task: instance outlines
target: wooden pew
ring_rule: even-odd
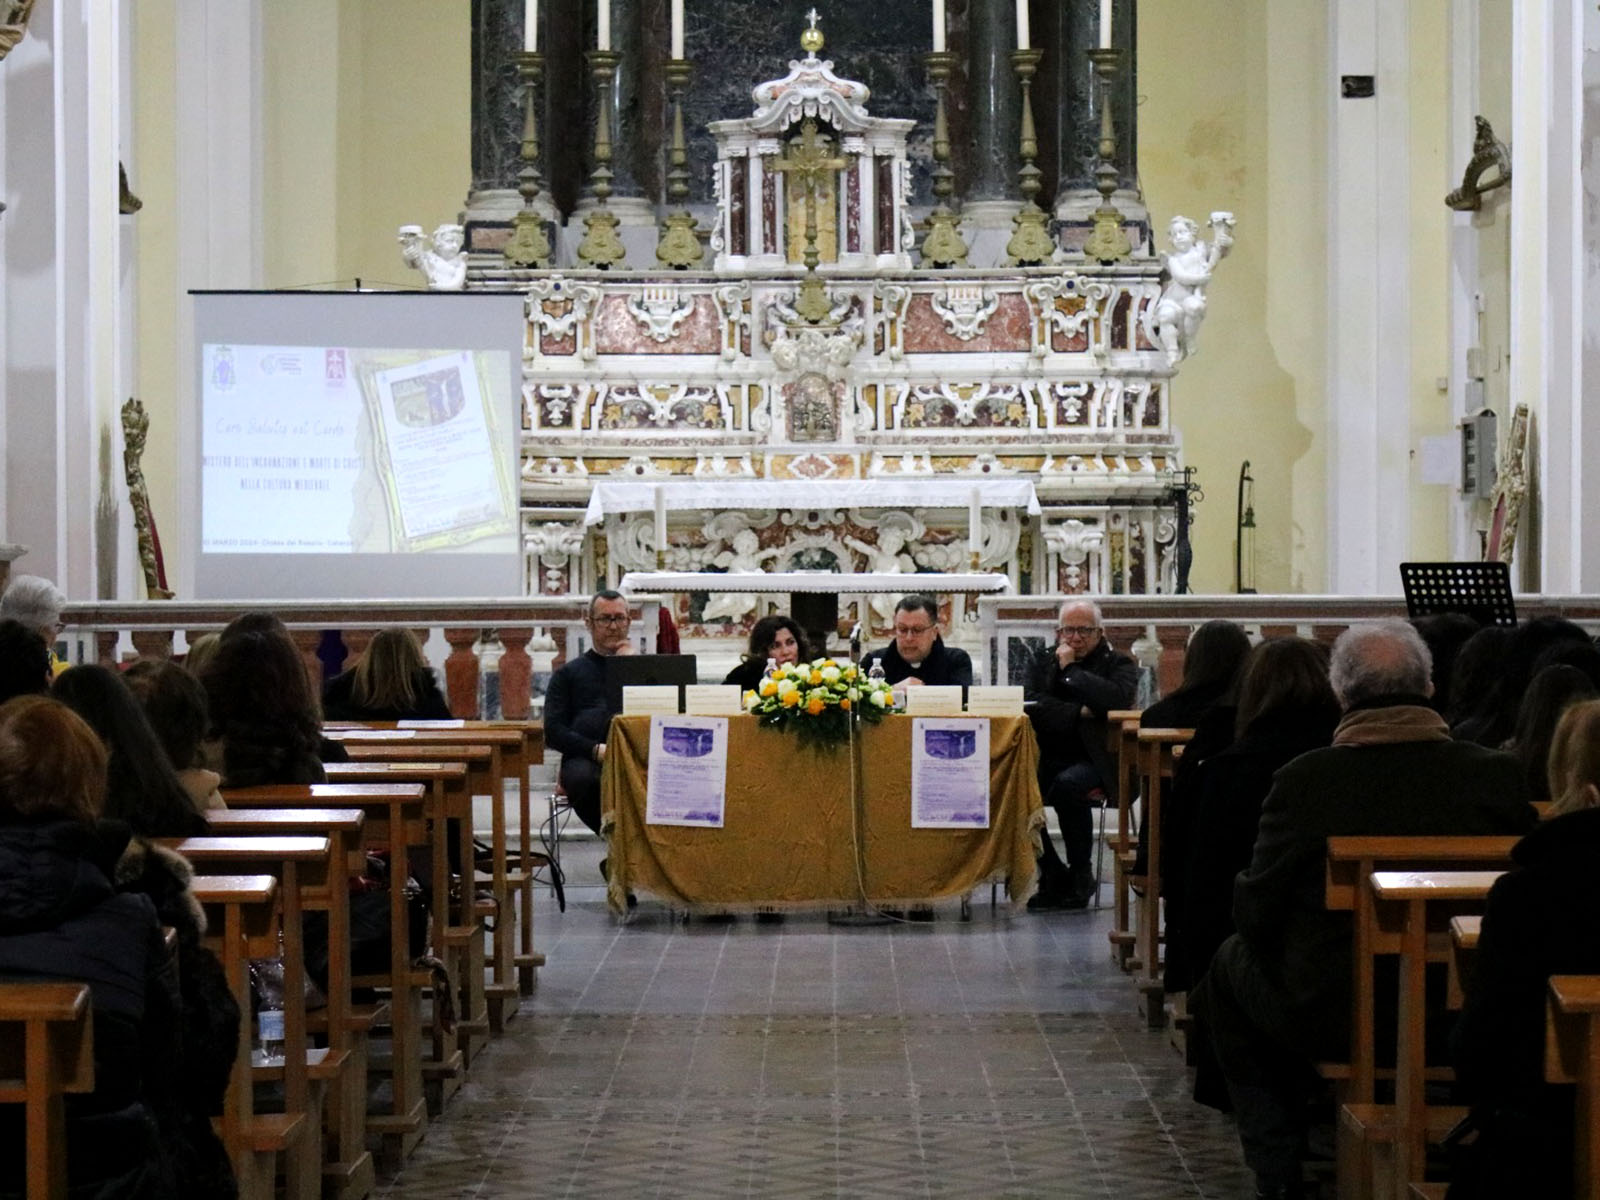
[[[211,833],[224,837],[304,835],[327,837],[334,846],[327,887],[306,891],[306,909],[328,913],[327,1007],[320,1013],[307,1013],[308,1031],[325,1032],[329,1050],[344,1057],[345,1069],[329,1082],[330,1092],[323,1169],[324,1194],[328,1200],[357,1200],[371,1193],[375,1185],[375,1167],[365,1144],[369,1021],[356,1021],[351,1004],[349,897],[346,877],[364,872],[363,831],[364,815],[360,809],[236,809],[216,809],[207,813]]]
[[[1131,816],[1139,785],[1137,733],[1140,714],[1138,710],[1114,710],[1108,713],[1108,747],[1117,763],[1117,831],[1115,837],[1108,840],[1113,862],[1113,927],[1108,933],[1113,959],[1123,970],[1131,970],[1137,936],[1131,917],[1131,873],[1136,859],[1137,841],[1132,824]]]
[[[1187,743],[1193,736],[1193,729],[1139,729],[1136,735],[1139,757],[1140,792],[1144,806],[1144,838],[1147,844],[1146,865],[1137,925],[1137,985],[1141,1008],[1148,1028],[1157,1029],[1166,1024],[1165,997],[1161,963],[1161,850],[1159,833],[1163,789],[1173,776],[1176,748]]]
[[[423,1092],[420,991],[431,982],[427,975],[413,970],[409,953],[409,910],[403,887],[389,888],[391,949],[389,969],[381,974],[351,978],[354,987],[388,988],[391,992],[390,1015],[392,1096],[390,1112],[367,1114],[367,1129],[383,1140],[387,1158],[397,1163],[413,1150],[426,1130],[427,1106]],[[364,838],[367,845],[391,848],[396,864],[404,863],[407,848],[431,844],[424,817],[426,798],[424,786],[413,783],[325,784],[281,785],[225,790],[224,797],[230,808],[360,808],[364,814]],[[379,1073],[382,1062],[369,1060],[369,1074]]]
[[[64,1099],[67,1094],[93,1091],[92,1014],[89,986],[79,983],[17,983],[0,983],[0,1103],[23,1104],[26,1143],[24,1173],[27,1200],[63,1200],[67,1195],[67,1155]],[[92,1152],[92,1148],[82,1146],[80,1152]]]
[[[1553,976],[1549,982],[1545,1075],[1548,1082],[1576,1084],[1573,1195],[1575,1200],[1600,1200],[1600,976]]]
[[[1482,917],[1478,915],[1464,915],[1451,918],[1450,924],[1451,946],[1450,950],[1447,989],[1447,1004],[1452,1011],[1458,1011],[1464,1006],[1466,989],[1471,978],[1477,947],[1481,932]]]
[[[285,1156],[285,1194],[288,1200],[316,1200],[322,1193],[322,1097],[326,1085],[336,1080],[346,1067],[349,1055],[342,1051],[309,1048],[306,1020],[303,913],[312,906],[327,907],[330,890],[344,890],[344,877],[336,843],[324,836],[229,837],[203,836],[167,842],[200,870],[241,874],[270,874],[278,880],[283,972],[284,1061],[282,1067],[252,1063],[252,1075],[257,1083],[283,1079],[285,1114],[306,1116],[309,1127]]]
[[[275,1158],[302,1140],[308,1124],[302,1114],[258,1114],[254,1113],[252,1067],[253,1028],[249,959],[277,954],[277,881],[272,875],[212,876],[197,874],[191,881],[191,890],[207,914],[206,945],[218,955],[241,1015],[241,1030],[235,1064],[230,1074],[221,1121],[221,1135],[232,1162],[239,1187],[240,1200],[274,1200]]]

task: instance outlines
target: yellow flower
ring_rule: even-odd
[[[840,707],[846,711],[850,711],[852,707],[852,701],[848,696],[840,700]]]
[[[823,682],[823,674],[821,670],[812,670],[809,681],[812,686],[819,685]]]
[[[770,679],[762,681],[760,689],[760,695],[764,697],[769,697],[775,694],[778,690],[778,684]]]
[[[806,707],[808,713],[812,715],[818,715],[823,711],[826,705],[824,699],[819,695],[813,694],[808,701]]]
[[[784,707],[796,707],[800,702],[800,695],[798,690],[790,690],[782,695],[781,702]]]

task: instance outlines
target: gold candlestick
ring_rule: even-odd
[[[1028,48],[1012,51],[1011,59],[1021,86],[1021,99],[1019,188],[1023,197],[1023,207],[1014,219],[1014,232],[1007,246],[1007,253],[1013,263],[1022,266],[1036,266],[1048,261],[1056,248],[1049,232],[1049,217],[1036,203],[1035,198],[1040,189],[1041,172],[1035,163],[1038,148],[1031,102],[1031,83],[1042,57],[1042,50]]]
[[[596,83],[597,111],[594,155],[596,164],[592,176],[597,205],[584,221],[586,232],[576,252],[581,261],[602,270],[624,261],[626,252],[617,232],[618,219],[607,207],[613,173],[609,166],[612,155],[609,113],[610,85],[622,56],[617,52],[597,50],[589,52],[588,57]]]
[[[665,63],[664,71],[673,105],[672,138],[669,153],[669,170],[667,174],[667,193],[669,202],[677,207],[666,217],[655,255],[660,263],[673,269],[686,270],[701,263],[703,251],[695,230],[698,222],[685,206],[689,194],[686,144],[682,113],[682,96],[692,72],[691,62],[681,59],[670,59]]]
[[[1116,143],[1111,88],[1123,52],[1116,48],[1090,49],[1087,53],[1094,68],[1100,92],[1101,124],[1098,148],[1100,162],[1096,170],[1096,187],[1103,201],[1093,214],[1093,228],[1083,248],[1087,257],[1107,263],[1128,259],[1131,253],[1131,244],[1123,225],[1123,216],[1111,201],[1119,180],[1115,163]]]
[[[923,263],[937,268],[967,266],[968,247],[959,232],[955,216],[948,203],[954,189],[954,173],[949,166],[950,144],[946,106],[946,90],[957,56],[949,51],[935,51],[923,56],[927,70],[936,87],[936,114],[932,149],[934,164],[932,175],[936,204],[929,216],[929,229],[921,249]]]
[[[503,252],[507,262],[515,266],[540,268],[548,266],[551,250],[543,220],[533,204],[541,188],[537,164],[539,152],[536,85],[542,73],[543,55],[523,50],[512,55],[523,83],[525,120],[521,149],[522,167],[517,178],[524,205],[515,217],[512,235]]]

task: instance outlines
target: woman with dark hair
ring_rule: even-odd
[[[741,692],[753,690],[759,685],[770,659],[783,665],[807,660],[809,655],[802,630],[790,616],[778,614],[765,617],[757,621],[751,631],[747,650],[740,663],[727,674],[723,683],[740,686]]]
[[[1232,621],[1214,620],[1203,624],[1193,633],[1186,647],[1182,682],[1172,693],[1150,705],[1141,715],[1140,728],[1193,729],[1210,709],[1229,696],[1251,647],[1249,639],[1242,627]]]
[[[452,715],[414,634],[409,629],[384,629],[375,634],[357,664],[328,682],[323,693],[324,717],[335,720],[392,721],[409,719],[448,720]]]
[[[171,661],[144,659],[133,664],[123,672],[122,679],[142,707],[191,801],[200,811],[226,807],[218,789],[222,777],[201,765],[201,749],[209,729],[209,716],[204,689],[189,670]]]
[[[94,1091],[66,1098],[67,1136],[78,1151],[67,1158],[70,1194],[157,1200],[165,1197],[233,1194],[231,1171],[210,1191],[184,1187],[174,1168],[175,1132],[160,1119],[168,1107],[158,1098],[181,1053],[182,1030],[173,960],[162,936],[158,914],[146,895],[117,892],[110,880],[128,831],[113,824],[97,825],[105,798],[107,752],[92,729],[66,706],[45,696],[26,696],[0,706],[0,979],[19,981],[72,980],[90,985],[93,1011]],[[0,1192],[20,1195],[24,1186],[23,1119],[18,1105],[0,1107]]]
[[[1548,762],[1547,789],[1553,803],[1548,816],[1512,850],[1513,868],[1496,881],[1488,896],[1472,980],[1452,1040],[1460,1099],[1469,1104],[1476,1135],[1450,1186],[1452,1200],[1525,1195],[1547,1197],[1572,1196],[1573,1089],[1543,1082],[1548,979],[1553,975],[1600,974],[1600,890],[1594,865],[1600,861],[1600,700],[1586,700],[1568,708],[1555,729]]]
[[[1471,741],[1490,748],[1498,747],[1512,735],[1523,696],[1542,653],[1562,643],[1588,643],[1590,639],[1580,626],[1559,617],[1548,616],[1532,619],[1511,631],[1493,676],[1493,685],[1484,703],[1451,731],[1456,740]]]
[[[1512,632],[1508,626],[1490,625],[1480,629],[1466,640],[1458,651],[1453,665],[1446,714],[1453,736],[1470,723],[1488,720],[1497,701],[1496,685]]]
[[[225,786],[240,787],[323,782],[321,713],[304,660],[279,622],[242,624],[251,617],[271,614],[251,614],[239,619],[225,631],[201,681],[207,695],[213,733],[221,742],[221,767]]]
[[[205,833],[207,822],[184,788],[145,713],[121,679],[109,669],[94,663],[72,667],[57,678],[52,690],[55,697],[83,717],[108,748],[109,764],[106,816],[126,822],[140,833],[152,837],[178,837]]]
[[[1501,748],[1516,756],[1523,767],[1529,790],[1529,799],[1535,801],[1550,800],[1548,777],[1551,743],[1562,714],[1575,703],[1597,697],[1597,689],[1587,674],[1576,666],[1557,664],[1545,667],[1535,675],[1524,695],[1514,734]]]
[[[1431,655],[1433,694],[1429,699],[1432,707],[1447,719],[1456,657],[1466,642],[1480,630],[1481,626],[1471,617],[1459,612],[1442,612],[1415,618],[1410,622],[1421,636]]]
[[[52,655],[48,646],[35,632],[19,621],[8,618],[0,621],[0,702],[19,696],[47,692],[52,678]]]

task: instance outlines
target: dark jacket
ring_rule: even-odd
[[[1118,781],[1107,743],[1107,712],[1131,708],[1137,691],[1139,668],[1133,658],[1115,651],[1103,637],[1089,654],[1062,670],[1058,665],[1053,647],[1046,646],[1035,658],[1024,695],[1033,703],[1028,711],[1040,746],[1040,780],[1047,780],[1066,767],[1086,760],[1093,763],[1108,794],[1115,800]],[[1081,713],[1087,707],[1091,715]]]
[[[861,668],[869,671],[873,662],[881,662],[886,681],[893,685],[913,676],[928,685],[971,686],[973,681],[973,670],[970,658],[965,650],[946,646],[941,637],[935,636],[934,644],[927,657],[914,668],[900,655],[896,642],[891,642],[886,648],[870,652],[862,659]]]
[[[756,689],[764,676],[768,660],[755,658],[745,658],[724,677],[724,685],[737,685],[742,692]]]
[[[1238,935],[1295,1022],[1333,1052],[1347,1046],[1352,944],[1351,914],[1324,910],[1326,840],[1334,836],[1415,836],[1525,833],[1534,822],[1519,765],[1510,755],[1447,739],[1372,745],[1337,745],[1303,754],[1278,771],[1263,807],[1250,865],[1235,881],[1233,912]]]
[[[423,668],[415,673],[411,682],[418,701],[411,709],[379,708],[357,704],[353,696],[355,670],[351,669],[329,680],[324,689],[323,706],[325,719],[332,720],[370,721],[428,720],[448,720],[453,716],[431,671]]]
[[[1229,691],[1231,683],[1221,682],[1188,688],[1181,688],[1153,703],[1141,713],[1140,727],[1151,729],[1196,729],[1203,717],[1222,701]]]
[[[92,988],[95,1091],[67,1097],[68,1143],[89,1151],[69,1154],[69,1179],[75,1195],[157,1198],[176,1195],[169,1161],[149,1098],[148,1086],[176,1062],[180,1040],[178,989],[173,961],[165,946],[154,906],[146,895],[116,893],[109,879],[121,845],[81,823],[61,821],[0,827],[0,980],[80,980]],[[0,1195],[20,1191],[22,1129],[17,1106],[0,1109]]]
[[[566,757],[591,758],[596,744],[605,740],[613,712],[608,705],[605,682],[605,657],[590,648],[575,659],[571,659],[554,672],[547,687],[544,710],[545,739],[547,746]]]
[[[1547,981],[1552,974],[1600,974],[1600,875],[1600,809],[1590,808],[1550,819],[1525,836],[1513,850],[1514,868],[1496,882],[1490,893],[1464,1009],[1451,1041],[1461,1098],[1486,1120],[1507,1122],[1489,1133],[1495,1153],[1476,1165],[1490,1181],[1522,1177],[1525,1195],[1565,1195],[1565,1168],[1571,1163],[1572,1089],[1543,1082]],[[1535,1166],[1562,1168],[1542,1185],[1527,1175]],[[1488,1195],[1492,1192],[1464,1190],[1465,1195]]]

